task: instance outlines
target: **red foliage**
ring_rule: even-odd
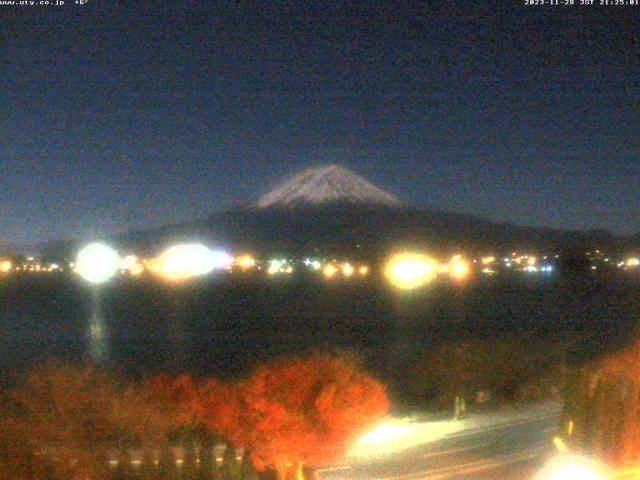
[[[160,375],[151,379],[148,384],[148,388],[157,395],[158,398],[171,405],[171,410],[175,415],[176,424],[180,426],[190,426],[196,424],[200,417],[198,408],[200,404],[199,397],[199,389],[192,377],[188,375],[182,375],[176,378],[171,378],[164,375]]]
[[[200,412],[211,429],[250,451],[255,465],[259,468],[265,465],[278,466],[303,463],[315,465],[336,460],[344,453],[351,440],[371,424],[385,415],[389,406],[384,387],[369,376],[352,361],[331,355],[314,355],[303,359],[284,359],[262,366],[247,381],[234,385],[226,385],[211,381],[202,392]]]
[[[237,386],[234,384],[223,383],[216,380],[209,380],[202,387],[199,392],[199,400],[197,408],[197,412],[200,418],[204,420],[208,427],[228,440],[235,441],[232,436],[232,432],[237,432],[240,428],[238,422],[241,404]]]
[[[601,359],[598,364],[601,375],[610,379],[625,379],[632,382],[636,382],[640,380],[640,343],[637,343]]]

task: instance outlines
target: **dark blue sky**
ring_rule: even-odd
[[[606,228],[622,233],[640,230],[640,7],[525,7],[522,1],[444,2],[426,7],[394,2],[355,2],[115,1],[91,0],[85,7],[0,7],[0,239],[18,241],[93,236],[191,219],[254,199],[282,176],[316,163],[341,163],[408,201],[422,206],[471,213],[501,221],[573,228]]]

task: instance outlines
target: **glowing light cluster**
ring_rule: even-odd
[[[76,272],[87,281],[91,283],[97,284],[105,282],[111,278],[121,266],[121,259],[117,252],[110,247],[100,243],[93,243],[85,247],[79,252],[75,264]]]
[[[115,273],[139,275],[148,270],[168,280],[181,280],[207,274],[217,269],[264,270],[270,275],[292,273],[298,269],[316,271],[328,279],[336,277],[368,276],[369,267],[359,262],[353,263],[333,257],[307,257],[299,260],[283,257],[266,260],[264,268],[261,261],[246,253],[233,257],[222,251],[211,250],[201,244],[183,244],[173,246],[156,258],[140,259],[134,255],[129,255],[121,259],[115,251],[102,244],[92,244],[77,258],[81,261],[67,265],[90,282],[99,283],[107,280]],[[383,270],[390,283],[401,289],[412,289],[427,284],[440,274],[445,274],[454,281],[461,282],[468,279],[475,272],[490,275],[499,273],[501,264],[515,271],[550,273],[556,268],[548,263],[548,256],[537,256],[515,252],[503,257],[492,255],[474,258],[472,262],[461,255],[455,255],[448,261],[441,262],[429,256],[418,252],[406,252],[394,256],[388,261]],[[14,268],[10,262],[0,260],[0,273],[6,273],[12,270],[40,272],[65,271],[57,265],[39,265],[33,257],[28,257],[25,263]],[[640,266],[640,258],[633,257],[619,260],[618,267],[628,269]],[[118,263],[113,272],[114,262]],[[592,270],[599,268],[593,265]]]
[[[246,254],[238,257],[235,260],[236,265],[242,269],[243,270],[248,270],[254,268],[256,265],[256,261],[254,257],[250,255]]]
[[[217,269],[228,269],[233,260],[226,252],[220,251],[214,251],[198,244],[182,244],[173,246],[168,249],[154,261],[152,269],[161,276],[166,279],[172,281],[178,281],[208,274]]]
[[[134,276],[136,276],[141,275],[144,271],[144,266],[140,264],[136,264],[129,269],[129,273]]]
[[[121,267],[120,268],[125,271],[132,275],[136,276],[142,274],[144,271],[144,267],[139,261],[137,255],[128,255],[122,259]]]
[[[339,265],[333,263],[329,263],[325,264],[322,268],[322,273],[325,278],[330,279],[335,278],[339,273],[343,276],[348,278],[353,276],[357,272],[360,276],[364,276],[368,274],[368,267],[363,265],[358,267],[357,269],[350,262],[346,262]]]
[[[269,262],[269,266],[267,272],[271,275],[278,273],[282,273],[283,269],[283,262],[279,260],[275,259]]]
[[[448,270],[449,273],[454,280],[461,281],[467,278],[471,272],[471,268],[469,262],[464,259],[459,255],[455,255],[449,263]]]
[[[3,273],[9,273],[12,269],[12,262],[8,260],[2,260],[4,261],[0,261],[0,272]]]
[[[402,253],[391,258],[387,264],[385,270],[385,274],[389,281],[396,287],[402,289],[412,289],[420,287],[433,280],[437,275],[439,269],[439,265],[437,261],[425,255],[414,253]]]
[[[337,274],[338,270],[336,266],[332,264],[328,264],[324,266],[323,271],[323,275],[327,278],[332,278]]]
[[[628,268],[631,268],[636,267],[640,265],[640,259],[635,257],[631,257],[633,258],[628,258],[625,263]]]
[[[293,269],[292,265],[289,265],[287,261],[283,259],[274,259],[269,262],[269,266],[267,272],[268,274],[272,275],[282,273],[289,274],[293,273]]]
[[[321,270],[322,266],[321,262],[317,260],[313,260],[309,258],[306,258],[303,262],[303,264],[312,270],[316,271]]]
[[[349,263],[344,263],[341,268],[342,270],[342,274],[347,277],[353,276],[354,270],[353,266]]]

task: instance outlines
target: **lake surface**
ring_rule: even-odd
[[[72,276],[13,276],[0,281],[0,357],[5,373],[17,371],[51,357],[75,362],[91,359],[137,375],[165,371],[229,377],[243,374],[260,362],[283,354],[302,353],[311,349],[351,350],[359,354],[373,371],[385,377],[402,376],[402,368],[435,344],[469,338],[499,338],[509,335],[548,340],[572,339],[590,351],[607,350],[629,337],[640,316],[640,281],[630,278],[491,277],[473,280],[463,285],[435,284],[414,292],[397,292],[374,277],[349,281],[331,281],[310,277],[213,277],[182,285],[169,285],[150,279],[118,279],[110,284],[94,289]]]

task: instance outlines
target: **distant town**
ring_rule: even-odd
[[[534,275],[553,275],[564,270],[581,271],[592,274],[619,272],[626,274],[640,273],[640,255],[626,256],[614,255],[598,249],[584,252],[584,257],[567,259],[558,253],[542,254],[516,251],[478,256],[453,255],[449,258],[439,258],[420,251],[405,251],[389,256],[386,262],[380,264],[336,256],[330,257],[304,256],[282,256],[262,258],[245,253],[232,254],[221,250],[213,250],[201,244],[179,244],[171,247],[158,256],[147,258],[131,253],[121,255],[106,244],[94,243],[82,249],[77,257],[54,261],[35,256],[6,255],[0,258],[0,275],[4,277],[11,275],[29,275],[78,274],[93,283],[101,283],[115,276],[134,277],[148,275],[171,281],[182,281],[206,275],[250,274],[271,277],[301,274],[314,275],[328,280],[357,278],[382,273],[395,285],[401,288],[413,288],[421,286],[438,277],[444,277],[459,282],[466,281],[474,277],[511,274]]]

